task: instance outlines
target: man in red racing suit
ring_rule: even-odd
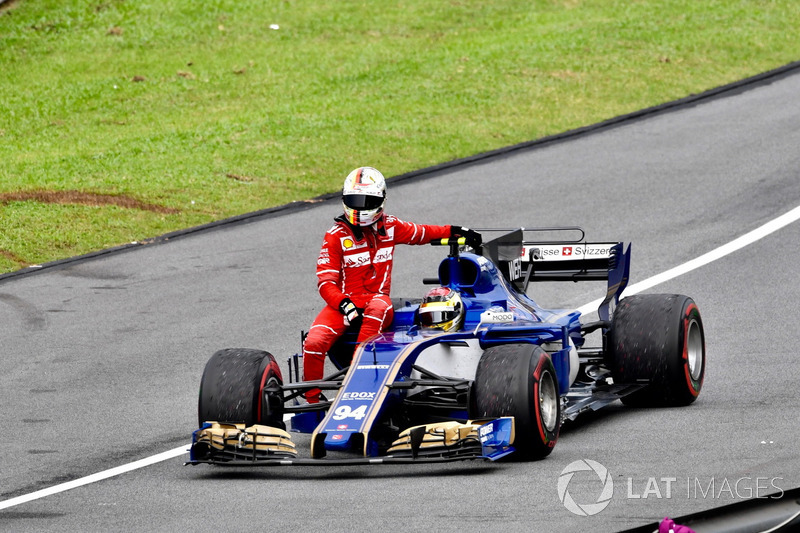
[[[465,236],[472,246],[480,245],[481,239],[477,232],[457,226],[416,225],[384,214],[382,210],[385,187],[382,174],[370,167],[362,167],[353,171],[345,182],[344,195],[345,212],[325,234],[317,263],[318,290],[326,305],[320,312],[309,329],[303,345],[304,381],[322,380],[324,369],[324,361],[328,351],[351,323],[362,322],[357,341],[361,342],[386,329],[392,322],[393,310],[390,298],[391,276],[395,244],[422,245],[438,239],[454,236]],[[373,190],[381,199],[378,207],[363,201],[354,209],[347,205],[359,201],[355,194],[366,191],[368,195]],[[305,394],[310,404],[319,401],[320,389],[312,389]],[[358,182],[370,178],[369,187],[359,187]],[[351,178],[357,173],[357,178],[355,187]]]

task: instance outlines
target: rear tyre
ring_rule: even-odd
[[[525,343],[495,346],[486,350],[479,361],[472,393],[474,404],[472,418],[495,418],[503,416],[515,416],[515,446],[518,456],[527,459],[541,459],[550,454],[558,439],[561,422],[561,406],[555,369],[549,355],[539,346]]]
[[[242,423],[246,425],[261,424],[285,429],[283,418],[283,402],[279,388],[283,383],[279,367],[273,356],[267,352],[259,350],[235,348],[229,348],[214,353],[207,363],[201,381],[198,408],[199,425],[207,421]]]
[[[622,399],[624,404],[632,406],[685,406],[695,401],[701,390],[705,374],[706,358],[703,323],[697,306],[689,296],[672,294],[633,295],[621,300],[614,313],[610,336],[608,361],[615,383],[650,382],[647,387]]]

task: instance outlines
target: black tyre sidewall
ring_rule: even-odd
[[[543,457],[549,454],[557,442],[560,430],[560,398],[558,398],[558,384],[555,369],[550,356],[540,347],[531,359],[531,363],[534,367],[532,374],[532,391],[529,387],[533,407],[530,411],[530,419],[531,425],[535,424],[534,431],[537,435],[528,446],[533,448],[531,455],[535,458]],[[540,390],[548,379],[553,388],[556,399],[556,424],[552,430],[547,428],[544,423],[542,408],[540,404]]]
[[[663,384],[666,388],[669,384],[671,391],[670,398],[673,405],[687,405],[695,400],[701,391],[704,380],[706,360],[705,353],[705,342],[703,326],[698,307],[692,299],[687,297],[683,302],[681,309],[681,324],[678,350],[679,356],[670,359],[669,383]],[[702,341],[702,358],[699,375],[696,380],[691,376],[688,358],[689,327],[693,321],[697,323]]]
[[[282,394],[278,393],[273,397],[268,397],[264,389],[266,385],[271,384],[283,385],[282,377],[279,365],[275,359],[270,353],[266,352],[267,357],[264,360],[264,368],[261,372],[262,377],[259,389],[259,400],[260,398],[258,417],[259,423],[270,426],[285,429],[285,424],[283,420],[283,405]]]

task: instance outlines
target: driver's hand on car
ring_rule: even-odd
[[[482,245],[482,238],[481,234],[473,230],[459,226],[451,225],[451,237],[464,237],[466,245],[474,249],[476,249]]]
[[[349,326],[356,324],[361,321],[363,315],[363,311],[357,307],[355,305],[349,298],[344,298],[339,305],[339,310],[344,316],[345,324]]]

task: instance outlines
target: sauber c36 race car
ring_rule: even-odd
[[[692,404],[702,388],[706,363],[704,333],[700,312],[691,297],[673,294],[645,294],[620,298],[629,278],[630,249],[619,242],[587,243],[582,228],[482,229],[483,234],[500,235],[474,250],[465,248],[463,239],[446,239],[432,244],[444,245],[450,252],[440,263],[437,278],[422,281],[458,291],[465,309],[463,324],[457,330],[445,331],[420,326],[419,300],[396,301],[393,325],[386,331],[356,346],[356,331],[347,331],[328,354],[338,371],[320,381],[300,381],[300,355],[289,356],[287,380],[273,354],[255,349],[221,349],[206,364],[199,389],[199,429],[193,433],[189,464],[262,465],[434,462],[481,458],[495,460],[508,455],[524,459],[542,459],[552,452],[564,422],[618,400],[634,406],[676,406]],[[543,309],[526,294],[530,282],[607,280],[607,290],[597,311],[598,319],[584,323],[578,310]],[[323,389],[323,401],[311,405],[302,400],[304,391]],[[291,435],[295,432],[311,434],[310,443],[299,451]],[[530,240],[531,235],[557,238]]]

